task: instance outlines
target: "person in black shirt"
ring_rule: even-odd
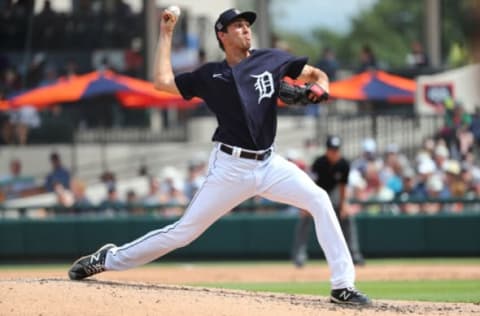
[[[349,161],[342,157],[340,149],[341,145],[341,139],[337,136],[328,136],[326,144],[326,153],[315,160],[311,166],[311,170],[315,183],[329,194],[334,206],[335,212],[338,219],[352,256],[353,262],[358,265],[364,265],[364,259],[359,250],[356,228],[348,210],[347,187],[350,168]],[[295,232],[292,253],[292,260],[297,267],[302,267],[305,263],[307,259],[307,246],[310,234],[312,223],[312,218],[308,213],[301,211],[299,220],[296,227]]]

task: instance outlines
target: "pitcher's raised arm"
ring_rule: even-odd
[[[180,94],[175,82],[171,61],[171,52],[173,33],[178,17],[167,10],[164,10],[161,15],[160,29],[160,33],[155,56],[154,71],[154,87],[159,90],[176,94]]]

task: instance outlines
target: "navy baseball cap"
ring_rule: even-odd
[[[327,138],[326,147],[329,148],[337,149],[341,147],[342,142],[340,137],[332,135]]]
[[[216,22],[215,23],[215,32],[224,31],[227,26],[234,20],[238,18],[243,18],[249,22],[251,26],[252,25],[256,19],[256,15],[257,16],[255,12],[249,11],[242,12],[237,9],[232,8],[227,10],[220,14]]]

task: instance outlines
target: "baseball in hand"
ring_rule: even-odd
[[[175,5],[171,5],[165,10],[176,16],[177,19],[181,14],[181,11],[179,7]]]

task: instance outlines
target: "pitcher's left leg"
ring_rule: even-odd
[[[329,197],[327,193],[313,182],[308,175],[292,163],[277,155],[275,155],[270,162],[271,166],[265,169],[262,179],[261,186],[265,189],[258,194],[269,199],[283,203],[289,204],[308,211],[312,214],[315,225],[316,235],[324,253],[331,272],[331,280],[332,289],[348,288],[354,286],[355,273],[353,262]]]

